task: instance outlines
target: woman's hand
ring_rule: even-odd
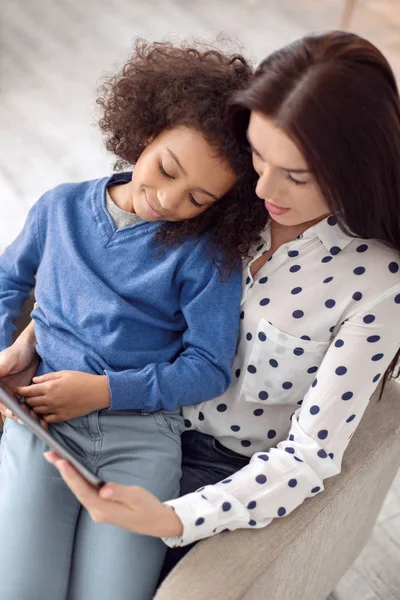
[[[95,375],[83,372],[71,371],[58,371],[33,378],[33,385],[17,388],[17,393],[24,397],[27,404],[49,424],[68,420],[86,415],[94,411],[109,408],[110,404],[110,395],[107,376]]]
[[[179,518],[171,507],[160,502],[154,495],[140,487],[131,487],[110,483],[105,484],[99,491],[86,482],[67,461],[63,460],[55,452],[46,452],[45,458],[58,469],[65,482],[90,514],[93,520],[98,523],[106,523],[129,530],[136,533],[158,537],[182,536],[183,526]]]

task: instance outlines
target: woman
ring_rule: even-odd
[[[273,518],[286,516],[306,499],[323,491],[323,479],[340,473],[343,454],[377,386],[391,376],[398,357],[400,326],[400,284],[399,265],[400,235],[400,102],[394,75],[382,54],[367,41],[348,33],[334,32],[306,37],[278,51],[263,61],[247,88],[233,97],[229,109],[233,126],[240,139],[247,135],[258,180],[256,191],[270,217],[250,260],[244,266],[241,331],[233,372],[233,384],[221,397],[183,411],[188,431],[183,434],[183,473],[180,498],[163,504],[143,490],[108,484],[97,494],[68,465],[53,454],[48,456],[95,520],[162,538],[171,547],[166,562],[165,573],[193,543],[227,529],[266,527]]]

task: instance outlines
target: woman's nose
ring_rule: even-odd
[[[273,178],[270,171],[266,168],[260,175],[259,173],[259,178],[257,182],[255,191],[257,196],[261,199],[273,198],[276,194],[277,190],[276,189],[276,183]]]

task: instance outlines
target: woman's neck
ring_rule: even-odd
[[[282,245],[296,239],[301,234],[327,217],[331,213],[327,213],[313,220],[293,226],[289,226],[283,225],[271,219],[271,224],[270,228],[271,234],[271,247],[275,251]]]
[[[294,226],[285,226],[271,219],[270,231],[271,235],[271,245],[268,251],[261,256],[252,263],[250,270],[253,278],[274,253],[278,250],[280,246],[296,239],[296,238],[314,225],[326,218],[331,213],[329,213],[314,220]]]

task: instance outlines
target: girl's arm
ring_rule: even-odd
[[[148,412],[153,412],[161,409],[172,410],[191,404],[198,404],[221,395],[231,383],[231,371],[237,343],[239,324],[241,289],[241,271],[238,267],[227,280],[222,282],[219,273],[209,259],[205,259],[202,254],[193,252],[192,260],[186,267],[184,279],[181,283],[181,310],[188,326],[182,337],[183,352],[173,361],[156,364],[150,364],[143,368],[117,372],[110,369],[106,370],[110,391],[110,407],[114,410],[138,409]]]
[[[21,311],[24,302],[35,284],[35,276],[41,260],[42,252],[39,237],[39,215],[41,200],[31,208],[22,231],[16,239],[5,251],[0,257],[0,351],[12,345],[12,337],[15,330],[15,321]],[[28,329],[27,337],[32,335],[32,330]],[[27,338],[28,343],[33,343],[31,338]],[[27,353],[23,352],[25,358]]]
[[[13,344],[1,352],[0,353],[0,378],[2,378],[13,375],[17,375],[22,371],[30,367],[37,357],[36,352],[36,339],[33,319],[26,328],[22,332]]]
[[[241,288],[241,269],[236,269],[227,281],[222,281],[219,273],[213,264],[200,253],[194,251],[182,282],[180,290],[182,312],[185,317],[187,328],[183,335],[183,351],[174,361],[148,365],[144,368],[121,371],[106,370],[104,376],[71,371],[62,371],[33,378],[34,385],[19,388],[18,393],[25,397],[30,406],[49,423],[53,423],[79,417],[100,409],[126,410],[139,409],[150,413],[161,409],[172,410],[185,405],[196,404],[218,396],[226,390],[231,380],[231,369],[236,349],[239,323]]]
[[[60,422],[84,416],[94,411],[109,408],[110,402],[110,395],[107,377],[78,371],[59,371],[49,373],[33,378],[33,385],[26,384],[16,388],[17,393],[25,398],[26,403],[48,424]]]
[[[29,385],[37,369],[38,362],[38,358],[35,351],[36,341],[33,321],[31,321],[12,346],[0,352],[0,383],[11,395],[15,395],[19,386]],[[5,417],[14,418],[11,412],[0,402],[0,412],[4,420]]]
[[[12,337],[15,330],[15,320],[19,315],[24,302],[35,283],[35,275],[41,259],[41,251],[38,236],[38,216],[40,205],[40,201],[33,206],[28,215],[26,222],[22,231],[16,239],[5,251],[0,257],[0,382],[11,394],[15,394],[17,386],[29,383],[36,370],[37,360],[35,349],[36,343],[33,322],[23,333],[12,346]],[[9,416],[4,406],[0,404],[0,412]]]

